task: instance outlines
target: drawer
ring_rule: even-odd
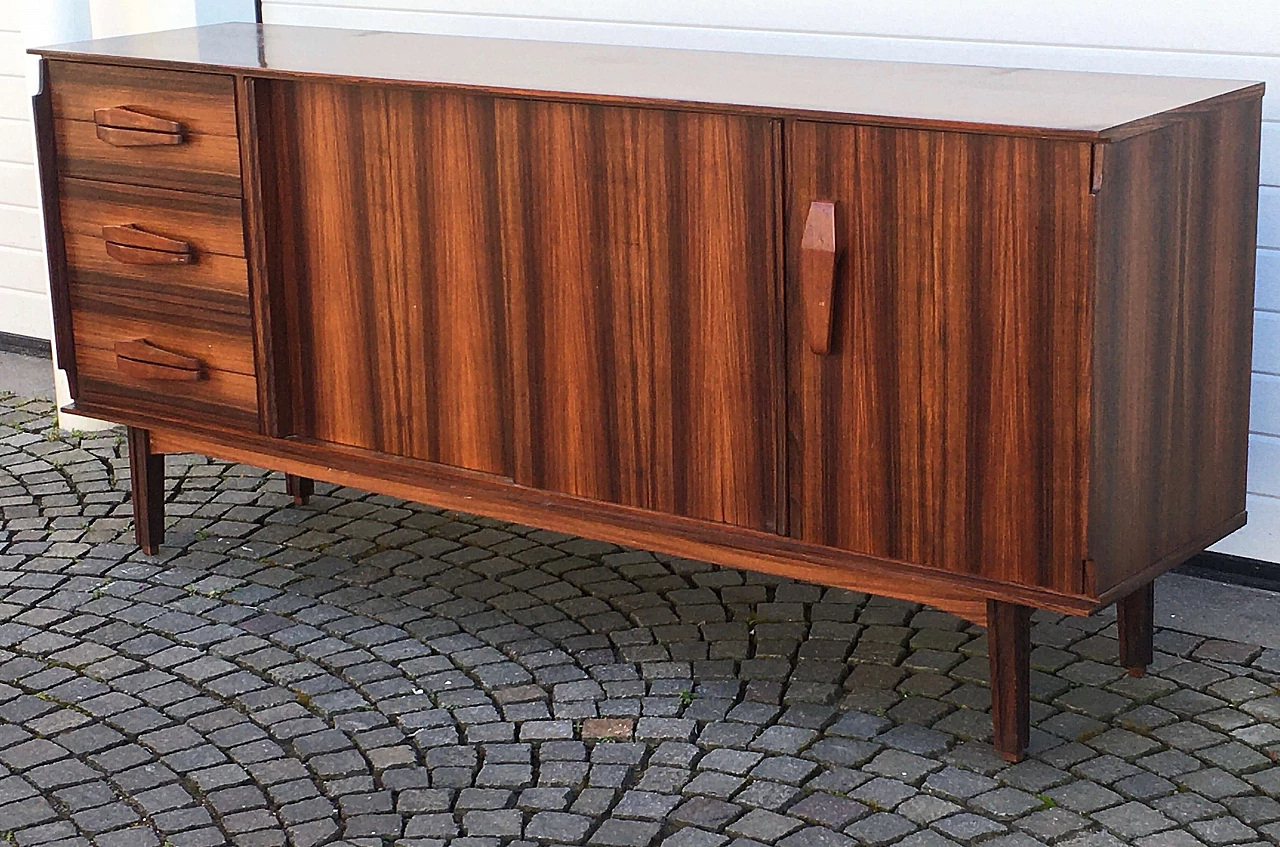
[[[230,76],[155,70],[56,61],[50,63],[50,83],[59,171],[61,175],[234,196],[242,194],[233,80]]]
[[[247,303],[195,296],[157,295],[144,287],[119,286],[109,278],[94,277],[73,271],[70,275],[71,320],[78,376],[77,401],[98,403],[175,419],[258,431],[258,406],[252,335]]]
[[[207,297],[239,298],[248,315],[248,278],[240,200],[233,198],[66,178],[62,184],[61,209],[68,268],[73,277],[110,278],[144,292],[179,294],[181,289],[193,289]],[[176,243],[187,246],[186,255],[174,255]],[[134,243],[150,246],[130,247]]]

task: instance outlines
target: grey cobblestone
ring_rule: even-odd
[[[0,831],[22,845],[297,847],[303,845],[482,847],[589,844],[605,847],[852,847],[856,845],[1053,847],[1186,847],[1280,841],[1279,653],[1161,630],[1151,673],[1137,680],[1120,672],[1108,620],[1035,615],[1032,755],[1011,767],[990,752],[984,635],[960,619],[919,606],[745,573],[320,484],[310,506],[294,507],[277,475],[195,457],[168,457],[169,541],[157,557],[143,557],[131,543],[126,462],[116,433],[88,437],[51,431],[48,403],[0,399]]]

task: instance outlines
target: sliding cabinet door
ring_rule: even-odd
[[[594,499],[771,531],[779,522],[779,435],[782,395],[781,324],[777,283],[778,125],[767,120],[699,113],[501,100],[496,111],[504,261],[511,299],[516,475],[519,483]]]
[[[509,476],[511,467],[511,419],[494,145],[493,102],[490,98],[378,85],[266,81],[258,91],[258,136],[267,196],[268,255],[272,257],[271,287],[280,294],[289,361],[277,365],[283,433]]]
[[[1029,585],[1079,591],[1083,552],[1084,465],[1088,422],[1087,355],[1090,321],[1087,295],[1093,275],[1090,149],[1085,143],[798,122],[788,126],[788,324],[791,535],[872,555]]]

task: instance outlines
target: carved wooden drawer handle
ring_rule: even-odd
[[[97,136],[105,142],[118,147],[161,146],[182,144],[186,139],[183,125],[179,122],[153,116],[128,106],[119,106],[94,110]]]
[[[802,303],[810,348],[814,354],[824,355],[830,353],[835,293],[835,271],[837,251],[834,203],[827,201],[814,201],[810,205],[801,244],[800,280]]]
[[[131,339],[115,341],[116,364],[119,371],[131,377],[143,379],[179,381],[197,381],[206,377],[202,362],[198,359],[171,352],[155,346],[144,339]]]
[[[195,256],[189,243],[148,232],[133,224],[120,225],[103,225],[102,233],[108,255],[120,262],[130,264],[192,264]]]

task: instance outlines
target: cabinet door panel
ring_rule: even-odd
[[[516,423],[516,480],[527,485],[655,510],[771,530],[778,524],[778,451],[782,386],[777,276],[777,125],[763,119],[525,101],[499,102],[497,116],[505,265],[511,297]]]
[[[280,243],[269,252],[279,264],[271,275],[284,294],[292,401],[290,431],[322,440],[504,475],[510,475],[510,408],[494,164],[493,103],[490,98],[383,86],[270,81],[259,117],[266,183],[275,194],[268,202],[268,230]]]
[[[1083,550],[1083,480],[1088,417],[1086,371],[1089,307],[1086,295],[1093,275],[1089,145],[1066,142],[798,122],[789,126],[788,309],[791,533],[796,537],[869,554],[1029,585],[1079,591]],[[813,201],[834,201],[837,256],[831,343],[826,355],[811,350],[799,276],[803,230]]]

